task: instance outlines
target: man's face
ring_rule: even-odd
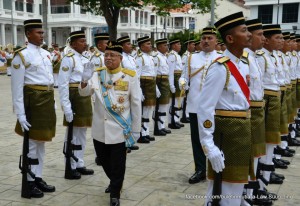
[[[263,34],[263,30],[261,29],[259,30],[255,30],[251,32],[252,34],[252,43],[251,48],[253,51],[262,49],[265,41],[265,38]]]
[[[172,47],[174,51],[179,52],[180,52],[181,48],[181,43],[179,42],[172,44]]]
[[[241,48],[246,48],[251,46],[252,39],[252,35],[247,29],[246,25],[240,25],[234,28],[233,29],[232,34],[226,37],[231,36],[230,41],[226,41],[229,43],[234,44],[232,45]]]
[[[300,51],[300,42],[297,42],[297,51]]]
[[[195,50],[197,51],[201,51],[202,49],[201,41],[200,43],[195,45]]]
[[[284,42],[283,35],[281,34],[279,46],[277,49],[278,50],[282,50],[283,46],[284,46]]]
[[[291,44],[291,49],[293,50],[297,50],[297,43],[295,39],[291,40],[292,43]]]
[[[96,45],[99,51],[104,52],[107,46],[108,42],[108,40],[100,40],[96,43],[98,44]]]
[[[152,51],[152,45],[150,41],[149,41],[142,43],[140,48],[142,52],[149,53]]]
[[[56,47],[55,45],[54,49],[55,51],[59,51],[59,47],[58,46]]]
[[[291,48],[290,39],[286,39],[288,40],[284,40],[283,50],[284,49],[286,51],[291,51]]]
[[[92,53],[94,53],[95,49],[93,48],[91,48],[90,51]]]
[[[166,43],[162,43],[158,45],[157,46],[157,50],[163,54],[165,54],[168,50],[168,44]]]
[[[195,50],[195,44],[193,41],[192,43],[188,43],[187,48],[188,51],[190,52],[194,52]]]
[[[44,33],[43,29],[39,28],[35,28],[33,29],[32,29],[27,32],[26,33],[27,38],[29,42],[37,46],[39,46],[43,44],[44,38]]]
[[[132,44],[130,42],[127,42],[123,43],[122,47],[123,45],[123,50],[125,53],[129,53],[129,55],[132,51]]]
[[[87,47],[86,38],[77,38],[79,39],[75,39],[71,44],[71,47],[76,51],[81,54],[82,53],[86,50]]]
[[[270,36],[272,37],[266,38],[266,40],[265,44],[268,45],[269,49],[274,50],[279,50],[277,49],[281,47],[280,46],[282,39],[281,41],[282,35],[280,34],[273,34],[275,35]]]
[[[216,35],[210,34],[204,34],[203,36],[202,34],[201,41],[201,45],[202,51],[207,52],[211,52],[216,49],[215,48],[217,44],[217,40]]]
[[[104,55],[104,59],[105,65],[108,69],[112,70],[118,68],[120,66],[122,59],[122,55],[119,53],[115,51],[107,50],[106,50]]]

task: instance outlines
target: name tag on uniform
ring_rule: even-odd
[[[124,91],[128,91],[128,88],[129,82],[127,81],[118,80],[120,81],[116,81],[115,84],[114,88],[115,90]]]

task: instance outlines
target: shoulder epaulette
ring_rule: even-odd
[[[223,54],[223,51],[220,50],[216,52],[219,54]]]
[[[99,57],[101,54],[97,52],[97,54],[96,52],[94,56]]]
[[[260,56],[264,55],[265,52],[260,50],[258,51],[256,51],[256,55]]]
[[[220,58],[216,60],[217,62],[222,64],[230,60],[229,57],[223,57],[221,58]]]
[[[293,56],[296,56],[296,52],[294,50],[292,53]]]
[[[247,58],[248,60],[249,53],[247,51],[243,51],[242,57]]]
[[[249,53],[247,51],[243,51],[242,57],[241,60],[242,61],[247,64],[249,64],[249,60],[248,59]]]
[[[13,57],[15,57],[15,55],[19,53],[21,51],[27,48],[25,45],[24,47],[20,48],[15,51],[14,52],[14,56]]]
[[[106,70],[106,67],[98,67],[100,68],[96,68],[95,71],[99,71]]]
[[[65,56],[70,57],[74,56],[74,53],[72,52],[70,52]]]
[[[125,67],[124,69],[123,67],[122,72],[132,77],[134,77],[136,75],[136,71],[127,69]]]
[[[143,56],[143,53],[141,52],[136,55],[140,57]]]

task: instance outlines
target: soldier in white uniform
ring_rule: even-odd
[[[202,50],[201,45],[201,40],[195,40],[195,51],[196,53],[201,51]]]
[[[23,131],[26,130],[29,132],[29,149],[28,158],[33,160],[38,159],[38,164],[29,165],[33,174],[35,175],[35,178],[28,174],[27,177],[30,187],[30,196],[37,198],[43,197],[43,192],[54,192],[56,187],[47,184],[42,178],[42,173],[45,151],[45,142],[50,142],[55,135],[56,117],[54,106],[53,73],[50,57],[50,53],[41,48],[43,41],[42,21],[39,19],[32,19],[24,21],[25,34],[29,42],[27,46],[15,51],[15,56],[12,62],[12,76],[11,80],[13,105],[18,121],[15,130],[17,134],[23,136]]]
[[[153,57],[157,70],[156,83],[161,95],[157,100],[154,115],[154,135],[159,136],[164,136],[172,131],[165,128],[166,117],[169,107],[170,86],[169,79],[169,66],[167,62],[168,42],[169,41],[165,38],[162,39],[158,39],[155,41],[157,49],[157,55]]]
[[[121,63],[123,68],[130,69],[135,71],[137,66],[135,61],[135,57],[132,54],[132,45],[130,41],[130,37],[128,36],[123,36],[116,40],[122,45],[123,50],[122,57],[123,55],[122,63]]]
[[[95,34],[94,37],[96,48],[94,54],[91,56],[90,61],[95,64],[95,69],[98,68],[105,66],[104,63],[104,52],[106,48],[108,40],[109,40],[109,34],[107,33],[97,33],[99,34]]]
[[[94,93],[96,96],[93,120],[92,133],[95,149],[105,172],[107,176],[110,180],[110,184],[107,190],[110,192],[110,206],[120,206],[119,200],[124,178],[126,165],[126,146],[131,145],[135,139],[139,139],[141,126],[141,96],[137,89],[139,86],[139,80],[135,71],[122,68],[120,64],[122,60],[122,46],[115,42],[109,42],[105,52],[105,63],[106,67],[99,68],[97,73],[92,70],[85,70],[83,74],[81,86],[79,89],[80,94],[84,96],[89,96]],[[92,77],[92,81],[87,84],[87,80]]]
[[[211,195],[220,195],[213,193],[214,181],[216,182],[217,174],[221,172],[222,180],[217,181],[218,185],[216,191],[221,187],[221,195],[234,195],[237,198],[225,198],[220,200],[219,205],[224,206],[240,206],[244,184],[248,182],[248,176],[252,166],[250,165],[251,153],[251,130],[249,105],[249,101],[250,92],[247,84],[247,80],[246,76],[249,75],[249,67],[246,59],[242,56],[244,48],[250,46],[251,35],[247,30],[242,12],[238,12],[219,20],[215,25],[222,37],[228,49],[223,53],[223,57],[217,60],[209,67],[199,98],[197,113],[200,141],[204,152],[209,160],[208,165],[208,171],[207,175],[209,180],[206,203],[211,200]]]
[[[203,29],[202,33],[201,42],[202,46],[202,51],[197,53],[192,53],[187,60],[183,68],[183,72],[179,81],[183,81],[189,88],[189,92],[187,96],[187,111],[189,114],[190,119],[191,139],[192,144],[194,161],[195,165],[195,172],[189,180],[190,184],[198,183],[202,180],[206,179],[206,158],[201,146],[199,138],[198,124],[197,115],[197,107],[200,100],[199,98],[203,85],[205,81],[205,75],[207,74],[207,70],[211,63],[221,55],[215,51],[215,46],[217,42],[216,31],[214,28],[208,27]]]
[[[180,56],[178,53],[181,49],[181,44],[179,39],[174,39],[169,41],[170,49],[167,60],[169,67],[169,77],[171,96],[171,100],[169,112],[169,123],[168,127],[172,129],[179,129],[185,125],[179,122],[180,118],[179,118],[181,107],[182,98],[181,95],[182,93],[180,89],[179,83],[179,79],[181,75],[182,71],[182,61]]]
[[[137,56],[136,60],[137,68],[137,74],[140,79],[140,84],[142,92],[142,123],[141,138],[137,141],[140,143],[148,143],[155,140],[155,138],[149,135],[149,124],[150,120],[149,118],[152,114],[154,107],[156,104],[156,100],[160,95],[159,89],[156,85],[156,73],[157,75],[156,69],[153,58],[150,54],[152,48],[149,36],[138,38],[138,43],[141,52]]]
[[[62,58],[61,54],[59,50],[58,44],[54,44],[53,47],[54,49],[52,53],[51,52],[52,60],[53,67],[54,83],[54,88],[58,88],[58,84],[57,81],[60,65],[61,62],[60,62]]]
[[[60,100],[64,113],[64,126],[68,126],[68,122],[73,122],[73,135],[72,144],[77,145],[82,147],[74,150],[74,155],[78,158],[78,162],[72,159],[71,158],[72,177],[69,179],[80,179],[82,175],[90,175],[95,172],[91,169],[86,169],[84,161],[84,155],[86,143],[86,137],[87,127],[91,127],[92,119],[92,112],[91,97],[83,97],[79,95],[77,88],[81,81],[81,76],[84,68],[88,68],[94,65],[85,57],[82,54],[86,47],[86,40],[85,36],[84,31],[75,31],[70,33],[70,46],[71,48],[68,54],[62,59],[58,79],[59,90]],[[65,142],[67,139],[68,134],[68,129],[66,129]]]

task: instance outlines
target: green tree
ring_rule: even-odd
[[[147,5],[153,5],[154,7],[153,11],[162,16],[169,15],[169,11],[172,9],[181,8],[186,4],[190,4],[192,9],[199,9],[199,12],[204,13],[208,12],[210,9],[210,0],[146,0],[142,1],[138,0],[68,0],[82,6],[88,11],[94,13],[92,14],[100,15],[104,16],[106,20],[111,40],[115,40],[117,36],[117,26],[119,17],[120,9],[125,8],[140,8]]]

